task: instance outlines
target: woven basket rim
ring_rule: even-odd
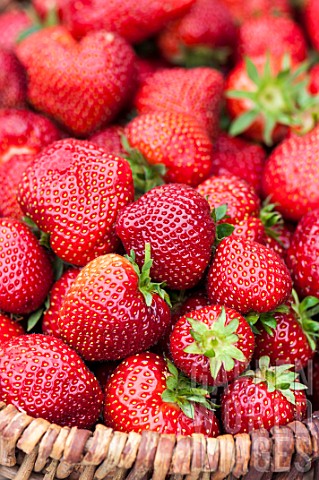
[[[169,475],[191,475],[193,479],[198,475],[206,473],[208,477],[216,480],[226,478],[231,474],[235,479],[247,475],[247,479],[261,478],[261,473],[291,472],[290,474],[309,471],[313,462],[319,458],[319,411],[303,422],[295,421],[285,426],[275,426],[268,432],[264,429],[256,430],[248,434],[223,434],[215,438],[207,438],[201,434],[195,434],[188,436],[165,434],[145,430],[141,434],[134,432],[126,433],[117,431],[98,423],[93,430],[81,429],[77,427],[62,427],[41,418],[35,418],[11,405],[0,401],[0,468],[12,469],[11,479],[24,480],[42,477],[46,480],[57,478],[79,478],[83,480],[114,478],[134,480],[141,479],[164,480]]]

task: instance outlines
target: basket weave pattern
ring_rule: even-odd
[[[319,479],[319,412],[313,414],[311,418],[303,422],[293,422],[284,427],[274,427],[269,434],[266,430],[255,431],[250,434],[222,435],[216,438],[206,438],[201,434],[194,434],[190,437],[178,436],[145,431],[140,435],[134,432],[128,433],[118,432],[99,424],[91,431],[74,427],[61,427],[40,418],[35,419],[13,407],[0,402],[0,477],[18,480],[50,480],[67,478],[85,480],[146,480],[150,479],[155,480],[212,480],[233,479],[258,480],[279,479],[284,480]]]

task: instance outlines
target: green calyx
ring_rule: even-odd
[[[249,312],[245,317],[246,320],[250,325],[254,334],[260,334],[260,330],[256,327],[256,323],[259,322],[263,328],[270,336],[274,336],[274,331],[277,326],[277,322],[275,316],[276,313],[280,313],[285,314],[289,313],[289,307],[286,305],[281,305],[269,312],[260,313],[258,312]]]
[[[292,294],[294,302],[291,307],[297,319],[301,325],[304,333],[306,336],[310,346],[313,351],[316,351],[317,340],[319,336],[319,322],[312,319],[314,316],[319,314],[319,298],[312,296],[307,296],[300,302],[296,291],[293,289]]]
[[[264,200],[260,213],[260,219],[265,229],[265,233],[270,237],[274,239],[280,243],[280,235],[284,222],[282,215],[276,209],[277,203],[271,203],[269,197]]]
[[[264,121],[264,130],[263,134],[265,144],[271,146],[273,142],[272,135],[275,127],[279,124],[298,128],[303,131],[305,126],[305,112],[309,112],[318,105],[318,97],[312,95],[308,92],[307,87],[309,80],[305,74],[309,66],[306,61],[296,69],[292,70],[291,62],[289,56],[285,56],[282,61],[281,69],[278,74],[273,74],[271,70],[271,64],[269,56],[268,56],[262,73],[259,73],[255,65],[251,59],[245,58],[246,69],[249,79],[254,83],[255,89],[251,91],[228,90],[226,94],[229,98],[240,99],[248,99],[252,104],[252,108],[237,118],[231,125],[229,133],[234,136],[242,133],[251,126],[258,117],[262,117]],[[313,127],[313,121],[310,120],[308,129]],[[316,115],[314,110],[312,115]]]
[[[139,289],[144,297],[147,306],[151,306],[153,297],[153,294],[158,294],[170,307],[171,305],[170,299],[167,292],[163,289],[164,283],[156,283],[151,281],[150,271],[152,266],[153,261],[151,258],[151,247],[150,243],[145,243],[145,249],[144,262],[141,270],[136,261],[136,256],[134,250],[130,250],[130,255],[125,255],[125,258],[129,260],[133,267],[139,279]]]
[[[231,371],[235,365],[235,360],[242,362],[246,362],[247,360],[242,351],[235,346],[238,341],[238,337],[235,332],[237,331],[239,323],[239,319],[233,319],[230,323],[226,325],[226,315],[225,308],[222,307],[221,313],[215,322],[210,327],[204,323],[190,318],[186,318],[192,328],[190,332],[195,341],[183,350],[187,353],[197,355],[204,355],[209,358],[210,368],[210,373],[215,380],[222,367],[227,371]]]
[[[50,8],[45,18],[41,19],[34,8],[30,6],[25,10],[32,23],[32,25],[24,30],[20,33],[17,39],[17,43],[21,42],[34,33],[45,28],[56,26],[60,23],[57,11],[55,7]]]
[[[227,215],[227,211],[228,205],[224,204],[212,209],[211,212],[211,216],[215,223],[216,230],[215,239],[215,247],[225,238],[229,236],[233,233],[235,227],[231,224],[223,222],[221,223],[222,220],[225,220],[230,217]]]
[[[126,153],[124,156],[128,161],[132,171],[134,186],[136,197],[138,197],[155,187],[164,184],[164,176],[166,172],[166,168],[165,165],[160,163],[151,165],[145,158],[139,150],[131,147],[126,137],[122,134],[121,139],[122,145]]]
[[[251,370],[246,371],[242,376],[252,377],[255,384],[266,382],[268,392],[272,392],[279,391],[291,404],[295,405],[296,403],[294,391],[306,390],[308,388],[298,381],[299,375],[294,371],[291,370],[295,367],[291,364],[276,366],[270,366],[270,359],[268,356],[264,356],[259,359],[259,369],[255,371]]]
[[[167,360],[168,372],[166,383],[167,387],[162,394],[162,399],[164,402],[177,404],[186,416],[193,419],[195,415],[194,404],[199,404],[209,410],[213,410],[215,406],[210,400],[210,395],[215,389],[211,387],[203,388],[205,387],[199,387],[193,383],[190,379],[182,374],[171,361]]]

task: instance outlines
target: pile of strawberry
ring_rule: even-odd
[[[33,0],[32,8],[9,10],[0,14],[0,400],[31,414],[61,425],[91,428],[99,421],[121,432],[152,430],[162,433],[218,435],[224,432],[234,434],[304,419],[319,403],[319,360],[317,353],[319,329],[319,36],[318,32],[319,0],[308,0],[297,10],[286,0],[109,0]]]

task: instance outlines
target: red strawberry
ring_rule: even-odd
[[[197,382],[204,385],[218,386],[233,380],[246,369],[252,357],[254,346],[254,337],[251,328],[244,318],[236,311],[216,305],[211,305],[188,313],[180,318],[175,325],[170,337],[170,351],[175,365],[186,375]]]
[[[117,219],[116,230],[127,252],[133,249],[136,255],[136,260],[140,267],[143,262],[145,242],[151,243],[153,263],[150,276],[156,281],[164,281],[169,288],[181,290],[193,287],[200,281],[210,260],[212,247],[215,239],[215,227],[214,222],[210,215],[210,208],[208,203],[194,188],[178,184],[167,184],[152,189],[133,203],[121,210]]]
[[[179,68],[169,69],[163,69],[155,73],[147,78],[138,91],[135,100],[135,104],[140,114],[151,113],[161,111],[169,111],[191,115],[207,130],[212,138],[215,137],[219,128],[219,117],[223,99],[224,81],[222,75],[217,70],[210,68],[201,67],[190,69]]]
[[[70,267],[62,274],[60,278],[56,281],[51,289],[49,297],[49,303],[48,307],[43,314],[42,323],[42,332],[47,335],[51,335],[60,338],[60,330],[59,326],[60,310],[64,300],[65,296],[78,275],[80,270],[76,268]]]
[[[43,148],[49,144],[61,138],[61,133],[53,123],[45,117],[27,110],[7,109],[0,109],[0,164],[9,160],[13,155],[20,154],[34,154],[39,152]]]
[[[18,155],[14,155],[7,161],[3,163],[0,162],[0,216],[4,216],[14,218],[18,220],[23,218],[23,213],[16,198],[18,186],[22,178],[22,174],[33,161],[35,156],[31,154],[20,154]]]
[[[311,295],[319,298],[319,208],[304,215],[298,224],[294,234],[293,234],[290,245],[286,253],[286,263],[291,272],[295,288],[301,297]]]
[[[307,53],[307,47],[304,34],[300,26],[293,20],[286,16],[265,15],[257,18],[251,18],[243,23],[239,31],[239,38],[238,53],[240,57],[248,56],[249,57],[255,57],[260,55],[264,55],[268,52],[274,56],[281,57],[288,53],[293,61],[298,62],[305,60]]]
[[[13,51],[16,46],[19,37],[21,33],[32,26],[32,22],[30,17],[28,15],[24,10],[13,9],[7,11],[0,14],[0,29],[1,33],[0,42],[0,48],[3,48],[9,51]]]
[[[89,141],[101,147],[105,150],[112,154],[122,156],[127,154],[122,144],[121,138],[124,133],[124,128],[119,125],[113,125],[97,132],[89,137]]]
[[[120,359],[148,348],[155,343],[163,334],[170,320],[170,310],[165,300],[166,296],[158,284],[151,283],[149,276],[149,271],[151,264],[149,245],[146,246],[144,266],[140,272],[132,256],[132,262],[122,256],[115,254],[102,255],[88,263],[81,271],[69,289],[64,299],[60,313],[59,326],[62,338],[84,358],[91,361]]]
[[[238,23],[244,23],[249,20],[253,18],[259,18],[264,16],[268,16],[272,15],[277,16],[278,14],[283,15],[288,15],[292,14],[292,9],[289,0],[245,0],[244,2],[241,0],[222,0]]]
[[[307,0],[304,5],[304,9],[303,14],[305,27],[309,38],[313,47],[317,50],[319,49],[319,34],[317,24],[319,13],[319,0]]]
[[[291,293],[292,283],[288,270],[282,259],[272,250],[256,242],[230,236],[223,239],[217,247],[208,275],[207,282],[208,295],[211,302],[230,307],[243,314],[253,311],[258,312],[267,312],[272,310],[283,303]]]
[[[263,322],[262,317],[260,322],[255,325],[259,332],[256,336],[256,341],[255,358],[259,358],[266,355],[270,358],[271,365],[288,364],[294,364],[297,371],[307,367],[308,363],[314,356],[317,345],[317,338],[319,330],[319,323],[311,319],[316,314],[319,312],[319,298],[307,296],[300,303],[296,291],[293,291],[293,303],[287,307],[287,312],[283,313],[272,313],[270,321]]]
[[[306,417],[307,402],[304,390],[307,387],[298,381],[298,376],[295,372],[291,370],[291,365],[283,365],[279,367],[270,367],[269,361],[269,357],[262,357],[259,362],[259,370],[246,372],[244,376],[238,378],[225,389],[222,399],[222,415],[223,425],[226,432],[231,434],[246,433],[256,429],[263,428],[269,430],[274,426],[286,425],[294,420],[301,420]]]
[[[162,54],[168,61],[177,64],[183,64],[189,66],[209,65],[227,62],[237,41],[237,30],[234,20],[227,7],[219,0],[197,0],[192,6],[188,13],[179,19],[167,25],[159,37],[159,47]]]
[[[12,319],[6,315],[0,313],[0,346],[4,343],[12,338],[25,334],[25,331],[22,325],[17,321]]]
[[[225,133],[220,133],[214,144],[213,162],[212,169],[212,174],[217,175],[234,175],[241,178],[254,187],[257,193],[259,194],[261,190],[261,181],[263,168],[266,158],[266,153],[260,145],[254,144],[237,137],[231,137]]]
[[[196,190],[209,202],[212,210],[224,204],[227,204],[227,216],[224,221],[230,222],[236,224],[248,217],[256,217],[259,215],[260,207],[260,200],[252,187],[239,177],[227,175],[222,175],[218,176],[212,176],[197,186]]]
[[[195,0],[169,0],[164,3],[153,0],[140,0],[138,3],[131,0],[110,0],[106,2],[103,0],[82,0],[75,2],[72,0],[53,0],[57,6],[62,22],[67,28],[76,38],[80,38],[93,31],[106,30],[117,33],[130,42],[134,43],[142,41],[158,32],[169,20],[177,18],[185,12]],[[46,9],[46,3],[41,0],[33,0],[34,5],[39,11],[43,15],[47,14],[52,2],[48,3]]]
[[[295,229],[294,225],[286,222],[272,227],[272,233],[273,234],[269,235],[269,231],[265,234],[263,240],[260,242],[272,249],[284,259],[286,260],[286,252],[290,245],[293,234]]]
[[[202,388],[196,389],[171,363],[167,365],[164,359],[160,356],[147,352],[132,356],[123,361],[117,368],[106,385],[104,409],[104,420],[106,425],[116,430],[128,432],[133,431],[140,433],[145,430],[157,431],[159,433],[171,433],[181,435],[190,435],[194,433],[200,433],[213,438],[219,434],[218,422],[208,399],[209,391]]]
[[[28,99],[36,109],[48,114],[78,136],[85,136],[112,120],[123,109],[133,92],[134,86],[134,52],[127,42],[115,34],[103,31],[89,34],[79,42],[76,42],[66,29],[60,26],[43,29],[31,35],[21,42],[17,49],[18,57],[26,69],[28,77]]]
[[[231,220],[227,219],[227,222],[234,225],[234,229],[232,235],[240,238],[264,244],[265,234],[265,229],[263,224],[260,218],[252,217],[248,217],[238,222],[235,222]]]
[[[183,183],[187,185],[196,186],[208,176],[210,172],[212,163],[212,143],[205,129],[200,125],[192,117],[180,113],[160,111],[139,116],[135,118],[126,126],[125,131],[130,147],[139,151],[150,165],[155,165],[162,164],[167,168],[163,178],[167,183]]]
[[[23,314],[31,312],[39,308],[44,301],[50,289],[53,282],[53,269],[47,253],[27,226],[21,222],[8,218],[0,218],[0,308],[5,311],[16,314]]]
[[[102,405],[102,393],[97,380],[77,354],[59,339],[41,334],[23,335],[11,340],[0,346],[0,396],[2,401],[13,405],[34,417],[40,417],[63,426],[83,428],[90,428],[98,419]]]
[[[290,61],[288,56],[270,56],[265,54],[259,56],[251,57],[239,62],[229,74],[226,83],[227,109],[233,122],[229,130],[232,135],[244,134],[253,140],[271,145],[283,139],[289,131],[289,127],[304,129],[309,128],[305,123],[305,116],[309,116],[310,106],[316,105],[317,100],[310,95],[306,87],[306,75],[304,71],[307,64],[297,65],[295,60]]]
[[[265,196],[270,196],[272,202],[276,203],[277,210],[282,213],[285,219],[295,221],[299,221],[302,216],[314,209],[319,208],[319,126],[303,136],[292,135],[273,150],[266,163],[263,175],[263,190]]]
[[[108,153],[104,150],[88,142],[72,139],[66,139],[54,143],[42,151],[24,173],[19,189],[18,200],[24,213],[32,219],[42,231],[50,235],[50,244],[55,253],[62,259],[72,264],[81,266],[99,255],[113,251],[117,248],[119,241],[115,234],[114,225],[119,210],[133,199],[133,184],[131,170],[126,160]]]
[[[26,99],[26,81],[24,69],[13,53],[5,50],[0,47],[0,108],[11,108],[24,106]]]

